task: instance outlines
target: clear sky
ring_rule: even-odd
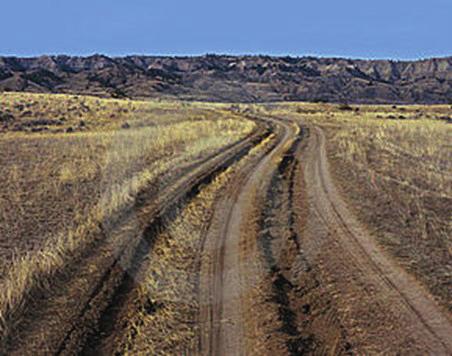
[[[233,0],[2,0],[0,7],[0,55],[33,56],[43,54],[59,54],[86,55],[97,53],[112,55],[142,54],[191,55],[211,53],[290,55],[299,56],[307,55],[407,59],[452,55],[452,0]]]

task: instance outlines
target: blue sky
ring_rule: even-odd
[[[383,58],[408,59],[452,55],[452,0],[282,0],[276,1],[258,0],[37,0],[3,0],[0,7],[2,14],[0,24],[0,55],[33,56],[43,54],[71,54],[86,55],[97,53],[112,55],[143,54],[192,55],[210,53],[293,55],[343,56],[357,58]]]

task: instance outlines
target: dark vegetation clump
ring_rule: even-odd
[[[1,69],[0,70],[0,80],[3,80],[9,78],[13,76],[10,72],[5,71]],[[5,91],[7,91],[6,89]]]
[[[240,112],[240,106],[236,104],[234,104],[230,106],[230,110],[234,112]]]
[[[33,133],[47,131],[48,129],[48,127],[33,127],[31,130],[31,132],[35,132]]]
[[[318,97],[320,98],[315,98],[311,101],[314,103],[328,103],[328,99],[326,98]]]
[[[353,111],[353,109],[350,105],[346,104],[341,104],[338,109],[342,111]]]
[[[113,98],[122,99],[126,98],[128,97],[125,91],[119,88],[115,88],[112,93],[111,95]]]
[[[7,111],[3,112],[0,111],[0,122],[2,123],[6,123],[14,121],[15,118],[14,117],[11,113]]]
[[[27,111],[22,112],[21,116],[24,117],[29,117],[33,115],[33,112],[29,110],[25,110]]]
[[[52,88],[55,84],[58,84],[62,82],[62,79],[54,73],[50,71],[44,69],[40,69],[38,70],[24,74],[23,77],[28,80],[48,88]]]
[[[56,119],[50,119],[42,118],[40,119],[34,119],[23,122],[22,125],[25,127],[46,126],[60,126],[63,124],[60,120]]]
[[[439,119],[445,121],[450,124],[451,122],[452,124],[452,117],[448,116],[442,116],[440,117],[439,118]]]

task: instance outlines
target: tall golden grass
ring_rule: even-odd
[[[116,129],[118,125],[102,117],[113,101],[97,99],[64,96],[20,95],[20,100],[29,99],[37,103],[57,101],[55,105],[63,110],[68,100],[91,101],[105,108],[98,113],[101,124],[97,123],[95,117],[90,118],[92,125],[88,131],[70,134],[58,133],[6,133],[0,140],[0,146],[4,149],[0,161],[0,174],[5,178],[0,188],[0,227],[1,236],[0,255],[5,256],[5,261],[0,268],[0,335],[4,338],[20,321],[31,294],[37,290],[51,288],[53,276],[78,257],[98,239],[102,238],[101,226],[116,216],[120,212],[131,207],[137,194],[153,182],[164,185],[158,180],[161,176],[185,163],[205,157],[246,136],[255,128],[255,124],[245,120],[239,120],[224,112],[195,108],[191,109],[174,103],[155,104],[120,102],[132,108],[127,119],[129,129]],[[177,117],[161,120],[168,115],[167,109]],[[8,94],[8,99],[18,99]],[[51,107],[48,103],[44,108]]]

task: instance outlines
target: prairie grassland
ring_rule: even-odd
[[[442,304],[451,310],[452,244],[452,223],[450,211],[452,204],[452,152],[451,147],[452,127],[447,120],[452,114],[450,106],[410,106],[402,107],[380,106],[360,106],[358,110],[331,105],[297,105],[293,104],[274,111],[288,115],[298,120],[323,127],[328,137],[328,152],[333,173],[340,188],[358,217],[371,229],[378,240],[404,267],[415,275],[429,288]]]
[[[189,119],[194,116],[206,118],[208,107],[201,108],[187,103],[119,100],[111,99],[101,99],[93,97],[58,94],[1,93],[0,98],[0,132],[6,133],[11,132],[41,132],[58,133],[67,131],[80,132],[95,130],[118,129],[130,120],[137,128],[141,125],[150,125],[150,119],[155,126],[159,123],[166,124]]]
[[[149,185],[164,186],[167,182],[160,180],[164,174],[184,164],[203,158],[248,135],[255,129],[255,124],[248,120],[238,119],[229,113],[198,108],[194,105],[174,103],[135,102],[56,95],[7,94],[0,97],[1,110],[10,112],[13,117],[0,135],[0,173],[2,180],[0,187],[0,290],[0,334],[6,335],[13,323],[18,320],[31,292],[36,288],[49,288],[51,279],[55,272],[62,269],[69,261],[74,260],[99,237],[103,224],[111,223],[119,213],[132,205],[137,194]],[[14,107],[20,108],[28,102],[33,102],[38,109],[31,114],[35,117],[44,113],[53,120],[54,115],[63,113],[67,118],[58,128],[30,132],[22,117],[17,118]],[[68,101],[96,106],[79,130],[61,130],[60,126],[72,125],[79,117],[73,119]],[[110,112],[116,114],[113,118],[108,116]]]

